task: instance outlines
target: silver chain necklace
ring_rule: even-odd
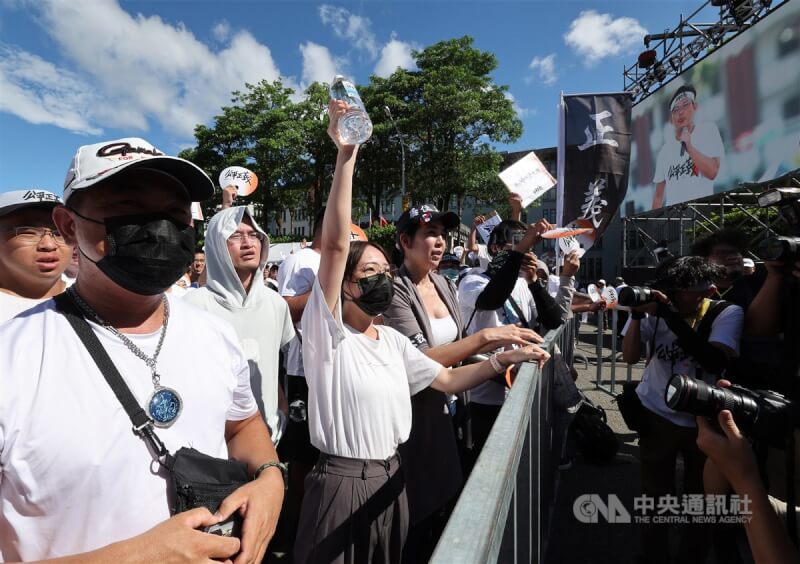
[[[154,390],[147,400],[148,412],[155,426],[162,428],[170,427],[177,419],[183,409],[183,401],[179,394],[174,389],[162,386],[160,382],[161,378],[157,371],[157,362],[166,334],[170,314],[169,303],[166,296],[162,296],[162,302],[164,306],[164,317],[158,342],[153,357],[148,356],[125,335],[103,320],[80,296],[73,285],[66,291],[82,311],[84,315],[89,317],[120,339],[127,348],[147,365],[150,370]]]

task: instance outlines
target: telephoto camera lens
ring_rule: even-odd
[[[715,419],[720,411],[726,409],[732,413],[736,421],[740,426],[752,428],[756,421],[759,411],[758,402],[744,389],[739,387],[727,388],[719,388],[687,376],[677,374],[672,376],[665,391],[665,399],[667,406],[674,410]]]
[[[773,261],[779,261],[790,260],[794,258],[800,258],[800,237],[784,236],[779,237],[774,237],[764,240],[759,247],[759,253],[764,260]]]
[[[626,286],[621,288],[618,294],[618,304],[627,307],[633,307],[645,304],[654,301],[651,288],[642,286]]]

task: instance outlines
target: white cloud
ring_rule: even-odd
[[[99,134],[102,130],[90,123],[91,107],[98,102],[93,89],[76,75],[68,71],[61,69],[37,56],[25,51],[3,47],[0,51],[0,111],[9,112],[31,123],[38,124],[51,124],[78,133]]]
[[[380,58],[377,63],[374,70],[375,74],[382,77],[386,77],[392,74],[398,67],[410,70],[416,68],[415,60],[412,55],[412,49],[417,47],[409,43],[398,40],[393,33],[391,40],[382,48]]]
[[[522,119],[537,114],[536,110],[522,107],[518,102],[515,97],[511,92],[506,91],[502,94],[504,94],[505,98],[512,102],[512,106],[516,113],[518,118]]]
[[[116,0],[73,1],[45,0],[26,4],[37,12],[37,19],[54,41],[65,61],[71,63],[75,72],[69,72],[39,59],[42,76],[55,73],[53,79],[27,80],[3,61],[4,87],[11,71],[13,92],[2,88],[3,108],[35,123],[49,123],[70,129],[96,131],[103,127],[143,130],[154,120],[177,137],[190,137],[196,124],[205,122],[219,111],[220,106],[230,103],[230,91],[244,89],[245,84],[281,78],[268,47],[259,43],[251,34],[241,31],[231,34],[220,50],[213,50],[199,40],[184,25],[167,23],[157,16],[132,15],[124,11]],[[28,105],[19,97],[20,89],[37,103]],[[69,79],[63,84],[56,80],[59,76]],[[292,80],[283,79],[285,84],[296,87]],[[37,113],[31,105],[42,106]],[[82,83],[77,76],[86,77]]]
[[[544,57],[534,57],[528,67],[539,74],[538,75],[544,84],[549,86],[555,84],[558,77],[556,70],[555,63],[556,53],[552,53]],[[532,77],[526,78],[526,82],[532,82]]]
[[[635,19],[627,17],[613,18],[611,14],[600,14],[593,10],[580,12],[580,16],[571,22],[569,31],[564,35],[565,43],[579,55],[584,57],[586,67],[591,66],[603,58],[628,52],[642,41],[643,37],[648,31]]]
[[[231,29],[230,24],[226,20],[222,20],[215,25],[212,29],[212,33],[215,38],[218,42],[224,42],[230,37]]]
[[[380,50],[379,45],[371,28],[371,21],[367,18],[352,13],[344,8],[323,4],[319,9],[319,13],[322,23],[331,27],[338,38],[351,41],[354,47],[367,53],[372,60],[377,58]]]
[[[326,83],[330,83],[334,76],[340,73],[340,67],[343,63],[334,59],[328,48],[309,41],[300,45],[300,49],[303,61],[302,78],[304,84],[309,84],[316,81]]]

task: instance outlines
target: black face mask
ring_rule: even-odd
[[[390,305],[392,301],[394,293],[394,283],[392,278],[385,274],[376,274],[376,275],[365,277],[358,280],[358,284],[362,294],[356,298],[351,299],[359,308],[370,316],[375,317],[386,311]]]
[[[92,222],[105,225],[107,233],[108,253],[101,259],[95,262],[79,249],[82,255],[97,266],[104,274],[121,287],[134,293],[142,295],[156,295],[167,289],[186,272],[194,257],[194,231],[191,226],[177,221],[168,214],[160,213],[119,216],[108,218],[101,222],[84,216],[72,210],[78,216]]]

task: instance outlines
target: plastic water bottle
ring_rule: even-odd
[[[363,144],[371,137],[373,126],[362,101],[353,83],[349,81],[343,76],[337,74],[334,78],[330,87],[330,98],[346,102],[350,108],[339,119],[338,126],[340,138],[343,143],[349,145]]]

